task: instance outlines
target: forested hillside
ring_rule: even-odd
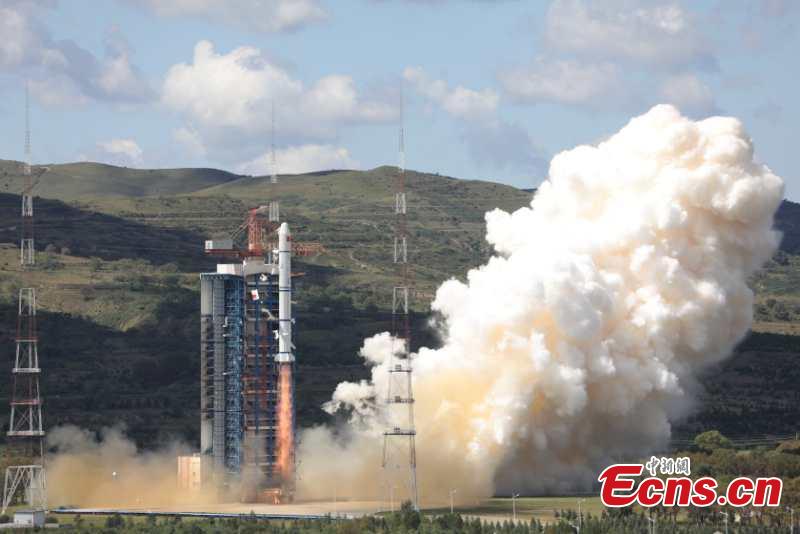
[[[40,354],[45,373],[43,387],[47,424],[73,423],[94,429],[122,422],[141,445],[150,446],[178,437],[193,444],[197,439],[199,316],[199,272],[213,270],[215,261],[202,254],[203,239],[228,235],[241,224],[247,208],[279,199],[282,219],[290,223],[297,241],[320,241],[326,252],[299,262],[297,269],[306,273],[297,290],[298,415],[301,426],[320,422],[326,415],[318,408],[340,380],[367,376],[356,353],[364,337],[388,329],[393,266],[391,261],[392,181],[396,168],[382,167],[368,171],[336,171],[282,177],[274,186],[263,177],[240,176],[209,169],[138,170],[83,163],[49,166],[36,185],[36,225],[37,264],[26,283],[38,287],[40,312]],[[777,223],[786,233],[781,252],[753,282],[757,291],[756,330],[772,333],[750,338],[739,354],[705,379],[705,402],[684,429],[685,433],[715,427],[731,435],[793,432],[800,410],[795,386],[798,339],[793,336],[800,321],[800,255],[800,205],[784,202]],[[529,203],[532,193],[499,184],[411,172],[407,175],[412,258],[417,291],[413,306],[416,344],[436,344],[436,336],[428,324],[427,307],[439,283],[485,261],[491,253],[484,239],[484,213],[496,207],[512,211]],[[13,353],[17,290],[22,282],[18,261],[20,163],[0,160],[0,360],[9,369]],[[0,379],[0,394],[7,395],[9,381]]]

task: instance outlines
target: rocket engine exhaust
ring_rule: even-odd
[[[509,214],[498,209],[486,214],[487,238],[496,253],[486,264],[468,272],[466,282],[451,280],[442,283],[432,304],[443,344],[439,349],[423,348],[413,355],[418,468],[421,500],[442,502],[454,487],[460,500],[513,491],[532,493],[572,491],[591,487],[600,469],[616,459],[642,455],[667,444],[673,423],[690,414],[698,373],[727,357],[751,326],[753,294],[746,281],[773,255],[781,236],[772,228],[773,216],[783,196],[783,180],[754,159],[754,147],[739,120],[720,116],[692,122],[672,106],[661,105],[632,120],[617,133],[595,146],[581,146],[554,156],[548,175],[528,206]],[[380,497],[380,432],[391,424],[383,399],[392,338],[385,332],[366,340],[361,354],[372,368],[371,380],[339,384],[325,410],[348,414],[348,424],[338,429],[319,427],[304,431],[299,446],[299,497],[327,498],[333,495],[366,498]]]
[[[284,363],[279,365],[278,392],[278,415],[277,419],[278,425],[277,433],[278,447],[278,459],[277,463],[281,478],[285,484],[293,485],[294,481],[294,425],[293,402],[293,387],[292,364]]]

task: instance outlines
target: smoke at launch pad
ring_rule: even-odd
[[[465,281],[449,280],[440,285],[432,305],[442,342],[441,348],[422,348],[413,355],[418,465],[422,501],[440,499],[456,486],[460,501],[514,490],[533,493],[573,491],[591,486],[600,468],[615,459],[645,454],[668,443],[672,424],[691,412],[698,373],[729,356],[751,325],[753,294],[746,281],[775,252],[780,236],[773,228],[773,216],[783,196],[783,181],[755,159],[753,145],[739,120],[720,116],[694,122],[663,104],[634,119],[613,136],[595,146],[580,146],[554,156],[548,175],[528,206],[510,214],[497,209],[486,214],[486,237],[496,253],[486,264],[470,270]],[[371,370],[371,380],[339,384],[325,410],[347,414],[347,423],[337,428],[321,426],[303,430],[298,443],[298,498],[381,498],[381,433],[393,423],[384,403],[389,355],[397,344],[384,332],[366,340],[360,353]],[[53,433],[65,451],[50,459],[48,470],[54,506],[73,499],[89,505],[117,489],[96,482],[84,467],[103,459],[136,473],[143,483],[168,488],[159,473],[174,474],[174,454],[170,451],[168,464],[157,456],[140,456],[114,434],[101,446],[72,430]]]

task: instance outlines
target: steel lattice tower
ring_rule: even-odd
[[[44,466],[44,436],[39,383],[40,369],[38,357],[38,337],[36,323],[36,292],[34,287],[20,288],[19,297],[15,360],[12,370],[12,386],[8,435],[10,445],[14,451],[30,461],[22,465],[13,465],[6,467],[2,507],[3,514],[16,497],[22,491],[27,505],[37,508],[46,509],[46,480]],[[35,263],[34,240],[33,184],[31,165],[29,102],[27,85],[25,95],[25,144],[24,183],[21,198],[21,219],[20,262],[23,273],[29,271]]]
[[[394,180],[395,209],[394,226],[394,248],[393,259],[396,270],[396,282],[393,288],[392,309],[392,335],[398,346],[393,346],[389,361],[389,375],[386,400],[389,411],[390,426],[384,432],[383,454],[382,463],[389,492],[394,492],[392,470],[408,469],[409,496],[414,508],[418,510],[418,494],[416,474],[416,460],[412,363],[410,358],[411,334],[409,311],[409,300],[412,275],[408,259],[408,238],[406,188],[403,98],[401,93],[399,139],[399,168]]]

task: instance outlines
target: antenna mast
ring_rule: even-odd
[[[408,246],[404,125],[404,99],[401,85],[399,140],[399,167],[394,182],[395,203],[394,236],[394,251],[393,258],[397,273],[392,302],[392,335],[398,346],[393,346],[389,359],[389,375],[386,401],[389,412],[389,426],[384,433],[383,456],[382,464],[389,492],[393,493],[393,470],[408,469],[409,498],[414,508],[419,510],[416,471],[414,408],[411,352],[411,333],[409,311],[409,297],[412,275],[408,258]]]
[[[277,184],[278,182],[277,163],[275,145],[275,110],[274,99],[271,106],[271,139],[270,162],[271,173],[270,180],[270,184]],[[280,218],[279,211],[279,202],[276,200],[271,200],[269,204],[269,216],[268,218],[270,222],[279,222]]]
[[[34,287],[20,288],[19,295],[15,361],[12,370],[12,388],[9,425],[7,435],[11,447],[29,461],[24,465],[9,465],[5,470],[2,514],[12,504],[20,493],[29,506],[39,509],[46,509],[46,482],[44,466],[44,436],[39,383],[38,337],[36,325],[36,292]],[[25,92],[25,144],[24,183],[22,192],[20,262],[24,280],[35,262],[31,159],[29,91],[26,83]]]
[[[275,109],[274,102],[273,100],[271,108],[271,174],[270,182],[275,185],[278,181],[277,168],[275,146]]]
[[[31,145],[30,122],[30,115],[29,92],[28,84],[26,82],[25,91],[25,166],[26,164],[25,173],[26,176],[30,176],[31,172]]]

